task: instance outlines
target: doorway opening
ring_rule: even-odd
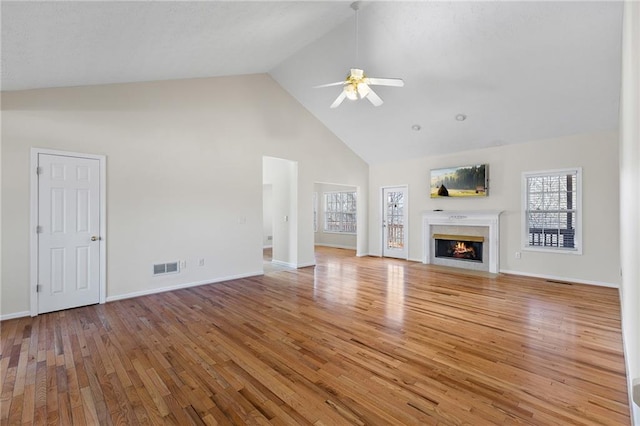
[[[264,156],[263,161],[263,264],[265,273],[275,270],[297,268],[298,234],[298,199],[297,195],[298,189],[298,162],[279,158]]]

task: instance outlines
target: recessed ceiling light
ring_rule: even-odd
[[[456,120],[459,121],[465,121],[467,117],[465,114],[457,114],[455,117]]]
[[[421,130],[421,126],[417,124],[415,124],[411,126],[412,130],[416,131],[420,131]]]

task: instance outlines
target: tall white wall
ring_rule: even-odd
[[[623,51],[620,129],[620,186],[621,254],[622,281],[620,290],[621,298],[623,335],[630,389],[634,380],[640,388],[640,214],[640,3],[633,1],[625,2],[623,33]],[[635,424],[640,426],[640,407],[632,403]]]
[[[409,259],[422,260],[421,213],[427,210],[504,210],[501,216],[500,269],[505,271],[615,286],[619,285],[619,232],[618,133],[599,133],[552,139],[464,152],[443,156],[426,157],[400,162],[370,166],[370,190],[369,229],[370,253],[379,255],[381,251],[381,186],[409,184]],[[541,253],[522,250],[521,233],[521,186],[522,172],[555,169],[578,166],[583,167],[583,255]],[[485,198],[449,199],[431,199],[429,193],[430,169],[475,164],[489,164],[489,196]],[[521,252],[521,259],[515,259],[515,251]]]
[[[191,283],[262,273],[262,156],[270,156],[294,161],[298,163],[297,200],[297,263],[313,263],[313,184],[317,181],[338,181],[368,189],[368,166],[266,74],[247,76],[35,90],[2,93],[2,270],[0,318],[24,314],[29,310],[29,210],[30,147],[36,147],[107,155],[107,300]],[[179,274],[152,278],[152,262],[186,259],[187,267]],[[205,266],[197,266],[198,258],[205,258]]]

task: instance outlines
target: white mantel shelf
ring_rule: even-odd
[[[489,228],[489,272],[494,273],[498,273],[499,269],[499,261],[500,255],[499,250],[500,242],[499,229],[500,231],[499,218],[502,211],[498,210],[449,210],[447,211],[423,211],[422,215],[423,219],[423,263],[427,264],[430,263],[431,239],[431,226],[436,225],[476,226]]]

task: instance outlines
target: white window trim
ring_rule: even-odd
[[[319,219],[318,198],[318,192],[314,190],[313,197],[313,203],[314,223],[314,233],[317,233],[319,228]]]
[[[330,234],[347,235],[357,235],[357,231],[355,232],[351,232],[343,231],[345,232],[335,231],[323,231],[324,234]]]
[[[521,185],[522,202],[521,215],[521,250],[526,251],[578,255],[582,255],[583,248],[582,233],[582,190],[582,167],[574,167],[572,168],[558,169],[530,172],[522,172]],[[577,187],[576,192],[575,208],[576,212],[576,225],[574,239],[575,248],[544,247],[538,246],[528,246],[529,236],[527,219],[528,191],[526,182],[528,177],[543,176],[563,174],[571,174],[576,173],[576,183]]]
[[[323,213],[322,224],[322,233],[328,234],[351,235],[357,235],[358,229],[358,208],[357,210],[358,202],[358,193],[356,189],[352,190],[346,190],[324,191],[322,193],[322,209]],[[334,194],[337,193],[354,193],[356,198],[356,208],[355,212],[356,218],[355,224],[356,228],[356,232],[346,231],[334,231],[326,230],[326,221],[327,213],[326,198],[325,194]]]

